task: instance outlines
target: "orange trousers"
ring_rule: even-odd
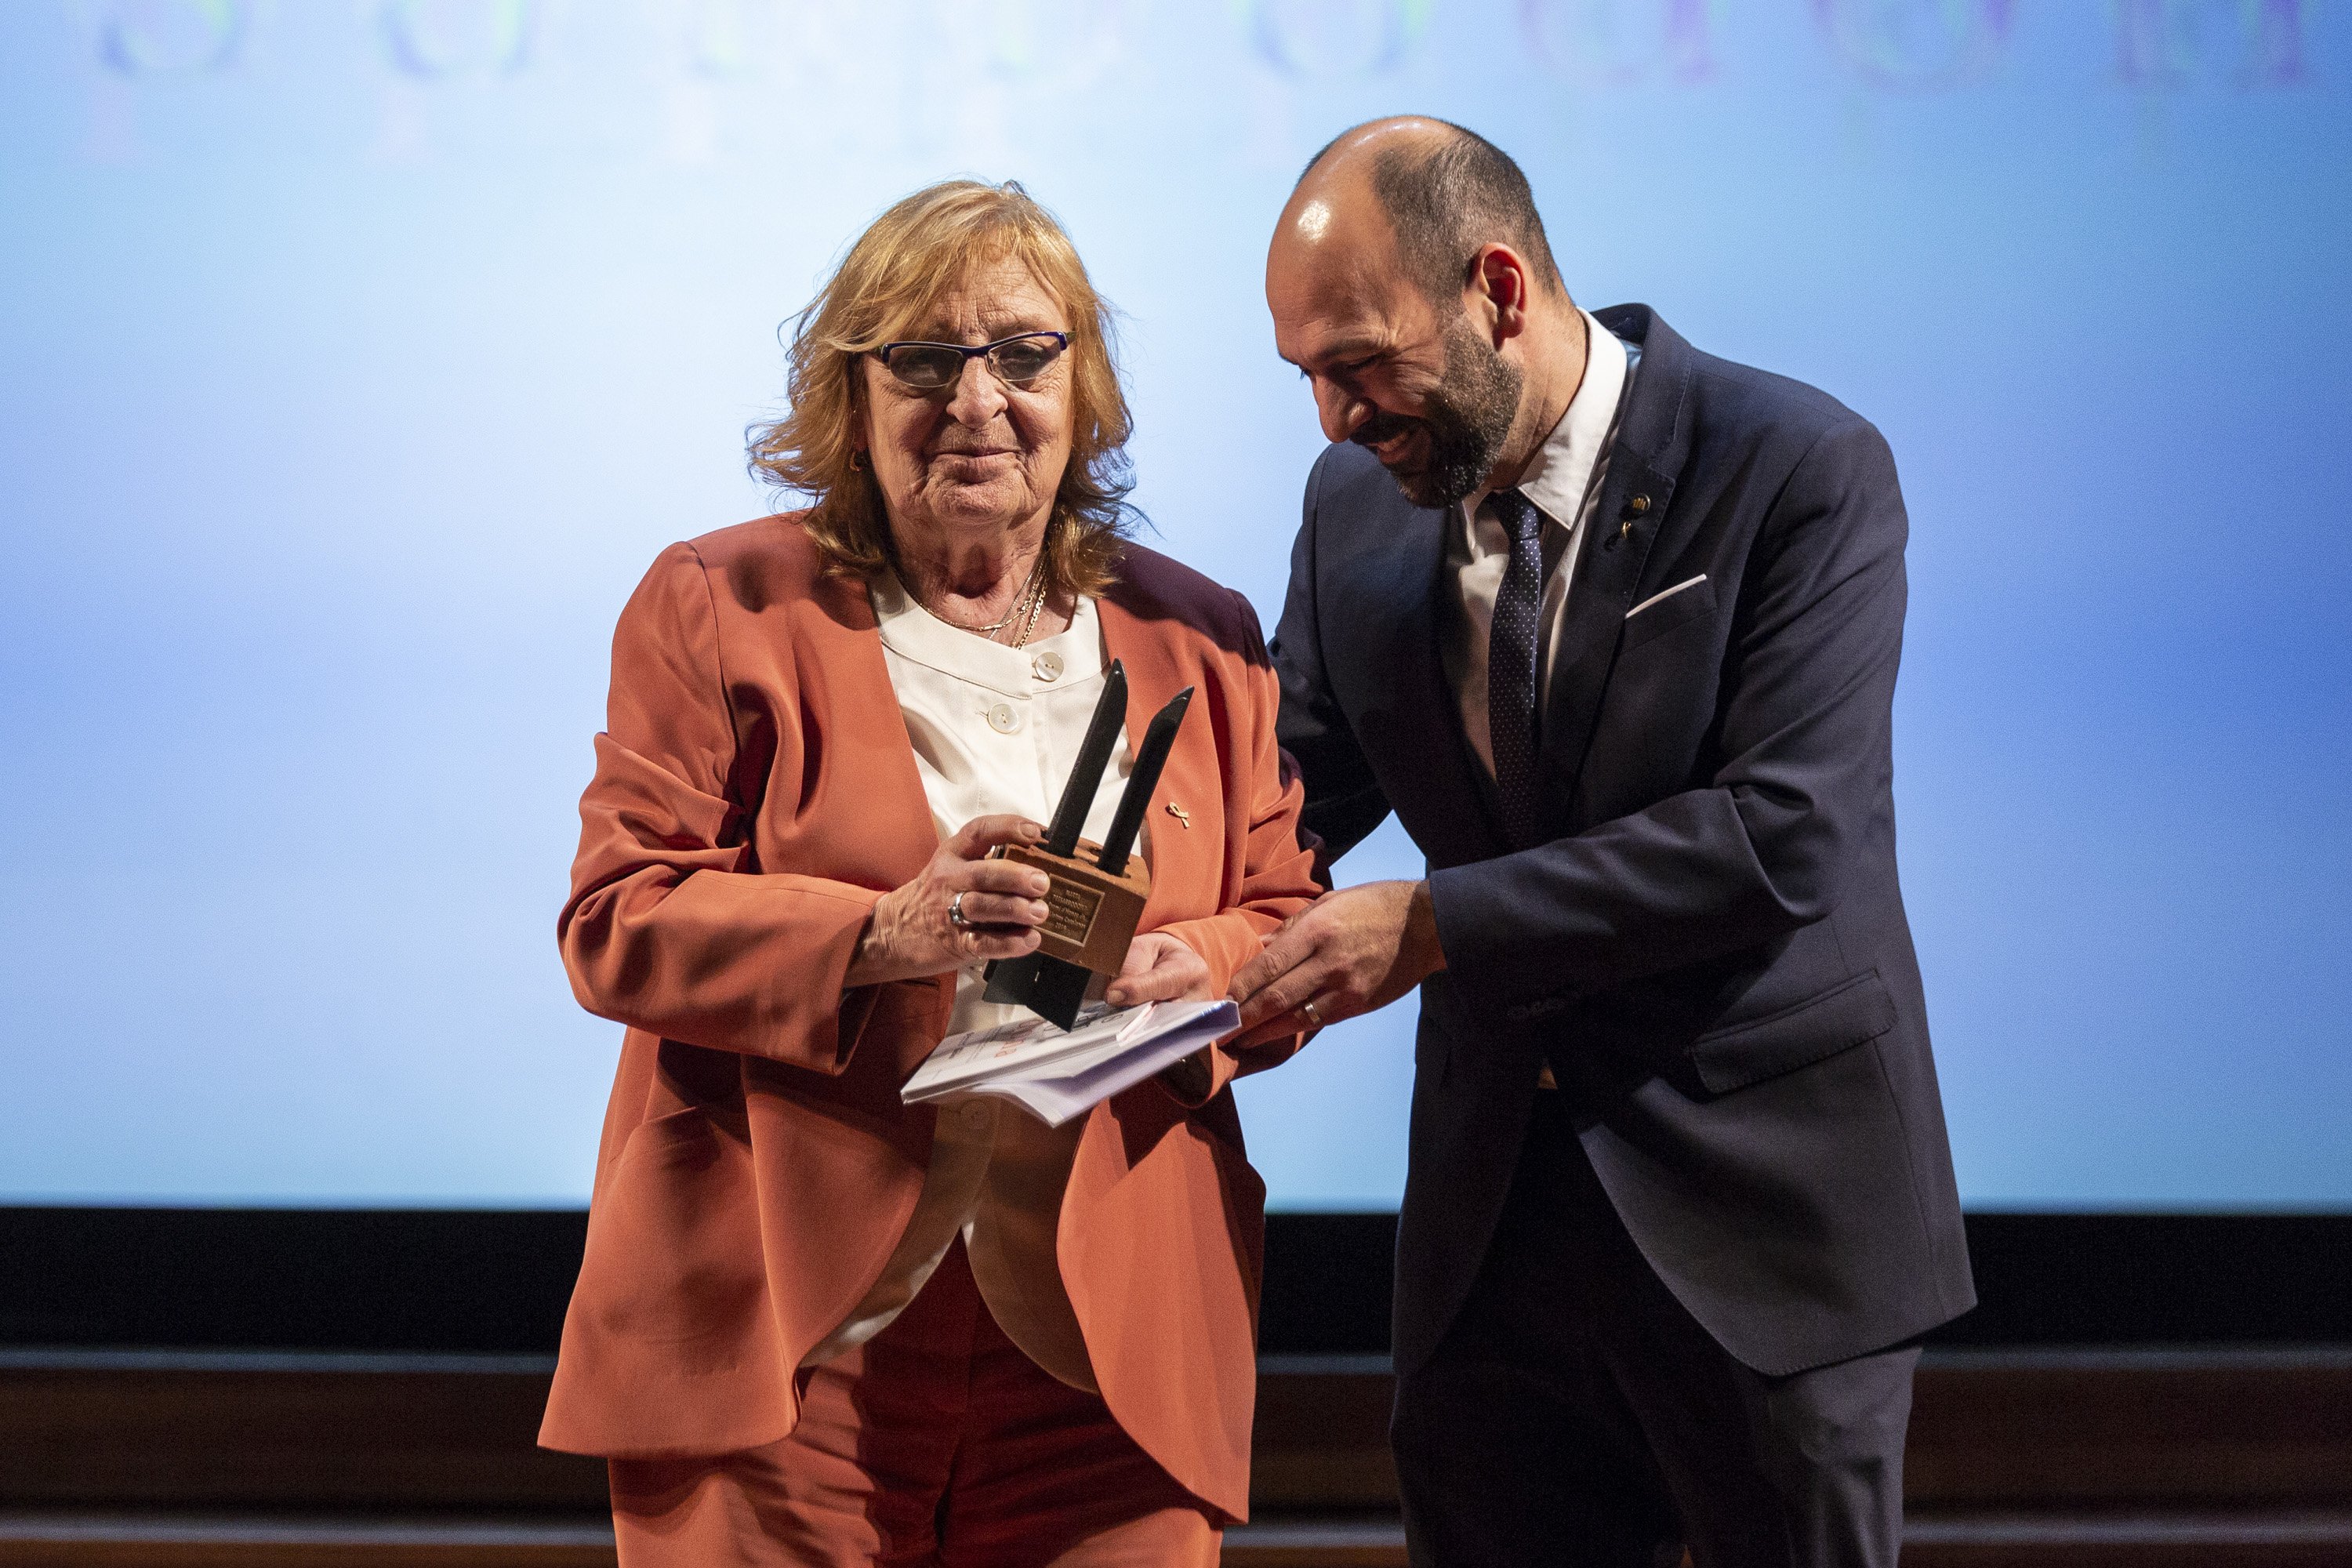
[[[1036,1367],[1001,1331],[981,1298],[959,1239],[913,1302],[874,1339],[808,1373],[800,1425],[787,1439],[756,1449],[709,1458],[611,1461],[611,1488],[620,1568],[1216,1568],[1222,1537],[1217,1516],[1177,1484],[1121,1430],[1099,1397],[1067,1386]]]

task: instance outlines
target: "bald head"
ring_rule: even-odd
[[[1394,268],[1444,315],[1456,310],[1476,254],[1490,243],[1507,245],[1522,258],[1539,287],[1565,300],[1566,294],[1528,183],[1518,166],[1498,148],[1461,126],[1426,117],[1404,116],[1370,121],[1343,132],[1311,160],[1295,189],[1275,239],[1277,252],[1287,246],[1322,261],[1348,251],[1360,263],[1383,262]],[[1286,260],[1308,262],[1305,254]]]
[[[1586,340],[1581,319],[1560,285],[1523,175],[1501,152],[1462,128],[1431,119],[1400,118],[1369,122],[1340,136],[1310,164],[1286,205],[1267,256],[1266,291],[1277,351],[1307,378],[1327,437],[1370,449],[1417,506],[1448,505],[1483,485],[1509,484],[1566,407],[1581,378]]]

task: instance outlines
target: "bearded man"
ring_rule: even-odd
[[[1393,1430],[1412,1558],[1421,1564],[1650,1563],[1894,1564],[1901,1538],[1901,1455],[1919,1335],[1974,1303],[1916,963],[1896,880],[1889,720],[1904,620],[1906,518],[1889,449],[1874,427],[1819,391],[1697,352],[1643,305],[1583,312],[1560,280],[1523,174],[1503,153],[1458,126],[1409,118],[1358,127],[1315,159],[1283,212],[1266,267],[1278,350],[1308,377],[1330,446],[1310,476],[1275,656],[1284,685],[1279,736],[1305,775],[1307,825],[1335,859],[1395,810],[1428,859],[1427,878],[1332,891],[1286,927],[1234,984],[1248,1027],[1269,1034],[1332,1022],[1422,989],[1408,1183],[1400,1224],[1393,1350],[1399,1382]]]

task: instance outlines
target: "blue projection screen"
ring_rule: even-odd
[[[1061,215],[1125,319],[1140,502],[1164,547],[1277,610],[1302,479],[1320,443],[1307,392],[1275,355],[1259,284],[1266,233],[1304,159],[1352,121],[1410,109],[1468,122],[1523,161],[1580,301],[1646,300],[1698,345],[1819,384],[1883,426],[1911,502],[1913,609],[1897,715],[1903,858],[1965,1196],[1979,1208],[2352,1206],[2352,6],[2338,0],[26,0],[0,8],[0,1202],[535,1205],[583,1202],[619,1030],[573,1005],[552,942],[617,608],[662,545],[772,509],[743,472],[740,432],[781,396],[778,329],[861,225],[898,195],[951,173],[1017,178]],[[1241,1095],[1254,1155],[1285,1207],[1387,1207],[1401,1191],[1411,1005],[1338,1029]],[[1341,864],[1344,880],[1418,870],[1393,826]]]

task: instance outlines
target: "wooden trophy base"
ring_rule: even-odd
[[[1019,959],[999,961],[988,966],[985,1000],[1025,1006],[1066,1030],[1073,1027],[1095,975],[1115,976],[1122,967],[1150,890],[1149,871],[1140,857],[1132,857],[1118,875],[1104,873],[1096,863],[1099,846],[1081,839],[1073,857],[1057,857],[1035,847],[1006,846],[994,852],[1001,858],[1042,868],[1049,875],[1048,912],[1037,952]]]
[[[1003,858],[1045,870],[1050,879],[1047,920],[1042,928],[1039,953],[1105,976],[1116,976],[1123,964],[1151,888],[1148,868],[1140,856],[1130,856],[1118,875],[1104,873],[1096,863],[1100,847],[1081,838],[1072,857],[1057,857],[1039,848],[1017,845],[1003,847],[997,853]]]

